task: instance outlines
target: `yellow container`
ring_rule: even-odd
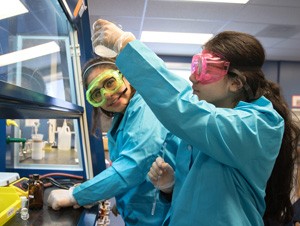
[[[0,225],[4,225],[8,220],[12,218],[21,207],[21,200],[14,188],[10,187],[0,187],[0,204],[1,202],[0,209]]]
[[[18,195],[20,196],[24,196],[28,197],[28,188],[26,189],[22,187],[22,183],[28,183],[28,181],[29,179],[25,177],[24,177],[20,179],[16,181],[15,181],[8,186],[14,188]]]

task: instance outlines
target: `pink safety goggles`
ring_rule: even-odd
[[[191,66],[191,73],[195,75],[196,80],[200,82],[202,84],[209,84],[217,81],[223,78],[228,72],[230,62],[226,61],[215,55],[204,50],[202,53],[197,54],[193,56]]]

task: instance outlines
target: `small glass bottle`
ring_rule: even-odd
[[[20,214],[21,219],[26,220],[29,218],[28,207],[28,198],[25,196],[20,196],[21,201],[21,205]]]
[[[29,209],[42,209],[43,207],[43,206],[44,186],[42,182],[39,178],[39,174],[33,174],[33,178],[29,180],[28,197],[28,201]]]

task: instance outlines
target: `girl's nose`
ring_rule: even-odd
[[[196,83],[197,83],[197,81],[193,73],[191,73],[190,77],[189,75],[189,79],[193,84]]]

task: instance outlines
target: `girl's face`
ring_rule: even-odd
[[[201,84],[200,82],[196,80],[195,75],[192,73],[189,78],[192,83],[193,93],[198,96],[199,101],[200,100],[204,100],[215,105],[216,107],[233,108],[235,105],[234,101],[235,93],[239,88],[237,84],[233,81],[228,78],[228,76],[225,76],[221,79],[215,82],[207,84]]]
[[[124,113],[131,98],[132,90],[130,85],[128,81],[123,77],[124,84],[122,84],[120,88],[114,93],[113,94],[109,93],[110,92],[104,94],[105,96],[106,102],[100,107],[107,111],[112,112],[117,112]],[[106,68],[108,69],[102,68],[93,68],[95,69],[91,69],[91,71],[88,76],[87,81],[87,86],[102,73],[112,69]],[[103,87],[105,85],[103,84],[107,82],[108,81],[104,80],[99,83],[99,88]]]

